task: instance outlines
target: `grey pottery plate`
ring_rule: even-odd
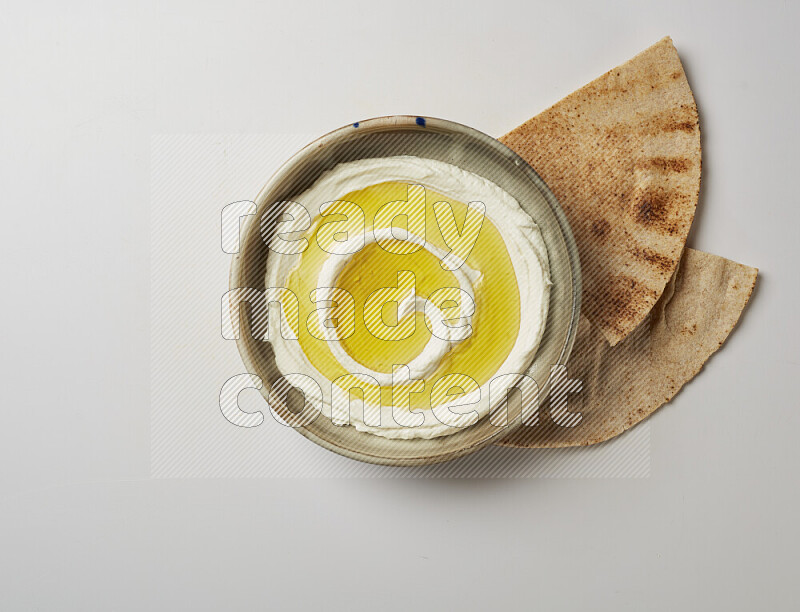
[[[388,116],[362,121],[331,132],[308,145],[289,160],[274,174],[257,197],[258,212],[243,224],[241,251],[233,259],[230,280],[230,288],[248,287],[264,291],[266,261],[270,254],[261,232],[262,217],[274,227],[281,216],[271,209],[276,203],[292,199],[311,186],[322,173],[341,163],[360,159],[408,155],[444,161],[479,175],[493,182],[513,196],[540,227],[548,252],[553,284],[544,336],[528,373],[539,384],[541,401],[549,391],[548,378],[551,365],[566,363],[575,339],[580,308],[581,280],[578,253],[570,227],[557,200],[537,173],[515,153],[497,140],[467,126],[440,119],[412,116]],[[432,439],[394,440],[363,433],[350,426],[338,426],[322,415],[309,424],[297,428],[298,432],[319,445],[353,459],[394,466],[415,466],[451,460],[476,451],[506,436],[522,424],[519,402],[509,401],[508,424],[502,428],[492,424],[488,417],[454,434]],[[261,393],[267,400],[273,384],[281,375],[276,366],[273,348],[270,342],[252,338],[249,308],[241,308],[241,333],[237,346],[249,373],[259,376],[263,383]],[[303,395],[298,391],[278,406],[274,397],[271,406],[280,415],[290,416],[303,406]]]

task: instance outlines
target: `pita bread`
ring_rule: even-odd
[[[579,247],[583,280],[583,313],[613,346],[639,326],[661,295],[680,258],[693,218],[699,191],[701,163],[700,136],[697,109],[682,66],[671,40],[667,38],[558,102],[553,106],[499,139],[531,164],[551,189],[565,210]]]
[[[499,444],[503,446],[535,448],[590,445],[610,439],[640,422],[673,397],[683,385],[694,377],[713,353],[719,349],[736,324],[754,288],[757,270],[714,255],[686,248],[678,270],[654,309],[642,324],[619,345],[612,347],[606,342],[601,329],[582,316],[575,346],[567,369],[569,378],[582,381],[583,390],[569,395],[569,412],[582,414],[581,422],[573,427],[558,426],[544,414],[550,403],[542,405],[539,425],[521,428]]]

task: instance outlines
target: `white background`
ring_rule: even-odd
[[[0,435],[0,604],[2,610],[437,609],[525,608],[630,610],[791,608],[797,575],[798,362],[798,118],[798,4],[789,2],[507,3],[493,2],[272,4],[268,2],[5,3],[0,18],[0,173],[4,195],[2,231],[3,328],[2,345],[3,420]],[[644,480],[151,480],[149,476],[149,146],[153,133],[320,133],[365,117],[396,113],[442,116],[499,135],[667,34],[674,38],[698,102],[703,133],[703,188],[690,245],[761,268],[760,282],[739,328],[699,376],[651,420],[652,476]]]

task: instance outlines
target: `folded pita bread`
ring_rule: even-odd
[[[552,190],[565,210],[575,236],[580,254],[584,289],[582,312],[613,346],[639,326],[661,295],[680,258],[694,214],[699,190],[701,163],[700,136],[697,109],[678,55],[669,37],[663,40],[577,91],[499,139],[530,163]]]
[[[558,420],[575,426],[559,426],[548,416],[552,402],[548,399],[540,409],[539,425],[521,427],[499,444],[503,446],[536,448],[590,445],[612,438],[635,425],[671,399],[685,383],[695,376],[713,353],[721,346],[736,324],[754,288],[757,270],[717,256],[687,248],[676,273],[652,312],[624,341],[613,347],[607,343],[600,328],[582,316],[575,346],[567,368],[569,379],[580,380],[583,386],[581,392],[570,393],[566,407],[570,413],[580,413],[580,417]]]

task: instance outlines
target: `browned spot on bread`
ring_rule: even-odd
[[[667,132],[683,131],[686,132],[693,132],[696,128],[698,124],[696,120],[694,121],[684,121],[676,122],[672,121],[664,124],[662,129]]]
[[[636,258],[649,264],[655,267],[661,271],[668,274],[672,272],[675,263],[672,258],[658,253],[648,247],[635,247],[629,250]]]
[[[655,136],[665,133],[684,132],[690,134],[699,131],[699,123],[697,115],[692,109],[679,108],[674,110],[654,115],[645,115],[638,117],[636,129],[643,135]],[[604,127],[605,132],[613,138],[629,136],[632,128],[631,123],[620,122]]]
[[[637,165],[641,168],[651,168],[667,172],[685,173],[691,168],[691,161],[684,157],[654,157],[643,161]]]
[[[592,233],[599,238],[605,238],[610,228],[610,223],[604,219],[597,219],[592,223],[591,228]]]
[[[646,225],[654,225],[663,223],[666,219],[667,215],[668,200],[663,194],[656,192],[645,192],[634,202],[635,218],[639,223]]]

